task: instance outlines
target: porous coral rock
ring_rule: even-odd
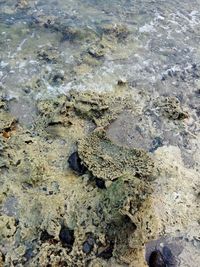
[[[118,146],[112,143],[105,135],[104,131],[94,131],[91,135],[84,139],[79,142],[78,149],[79,155],[82,160],[87,167],[96,177],[101,178],[105,180],[113,180],[125,175],[129,174],[134,175],[143,179],[151,180],[153,177],[154,165],[153,161],[149,155],[144,150],[134,149],[129,149]]]

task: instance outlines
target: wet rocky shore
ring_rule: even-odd
[[[152,1],[72,1],[37,1],[0,1],[0,185],[0,266],[34,266],[108,267],[127,266],[138,267],[149,266],[152,251],[161,251],[167,265],[196,267],[200,265],[199,208],[199,170],[200,154],[199,143],[200,65],[199,34],[200,12],[197,1]]]

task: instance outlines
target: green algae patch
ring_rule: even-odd
[[[109,180],[113,180],[127,174],[139,177],[145,180],[151,180],[153,173],[154,169],[154,165],[153,161],[149,155],[145,151],[137,149],[130,149],[118,146],[112,143],[105,135],[104,131],[95,131],[89,136],[79,142],[78,149],[79,154],[83,162],[86,166],[92,173],[96,177],[104,179],[105,181]]]
[[[128,216],[131,214],[131,219],[137,211],[138,212],[144,200],[147,199],[152,192],[152,189],[149,183],[147,183],[135,177],[122,177],[113,182],[103,193],[99,202],[99,213],[101,213],[101,218],[104,218],[104,223],[109,224],[118,225],[122,225],[126,221],[124,217],[125,215]]]

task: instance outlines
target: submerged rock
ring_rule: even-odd
[[[51,46],[46,46],[44,47],[43,47],[39,50],[37,52],[37,57],[38,59],[47,63],[51,63],[53,64],[57,63],[60,59],[60,55],[58,50],[55,47]]]
[[[97,44],[99,45],[94,45],[89,48],[88,51],[89,54],[96,58],[101,58],[105,55],[106,51],[106,48],[101,44]]]
[[[18,0],[16,6],[16,8],[23,9],[24,9],[28,8],[28,1],[26,0]]]
[[[110,122],[116,118],[117,114],[121,113],[123,110],[128,109],[133,107],[133,101],[130,95],[126,95],[122,97],[107,93],[95,93],[90,91],[82,92],[71,91],[70,96],[68,102],[67,100],[63,109],[69,109],[73,110],[77,115],[82,117],[85,119],[91,120],[98,126],[107,126]]]
[[[180,104],[180,101],[175,97],[164,97],[166,98],[161,98],[157,101],[156,105],[160,110],[163,115],[169,119],[176,120],[182,120],[188,118],[188,113],[183,110]]]
[[[100,28],[100,31],[102,31],[102,33],[116,38],[120,40],[124,39],[128,36],[129,32],[129,31],[125,25],[121,24],[114,24],[108,23],[106,24],[107,23],[103,24]]]

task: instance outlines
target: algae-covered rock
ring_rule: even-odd
[[[9,164],[10,160],[9,157],[9,153],[6,153],[7,148],[9,147],[7,143],[6,144],[6,139],[8,139],[10,138],[12,134],[16,129],[17,120],[9,113],[7,111],[7,106],[5,102],[1,100],[0,103],[0,168],[5,167],[7,168]]]
[[[16,230],[16,223],[15,218],[5,215],[1,215],[0,218],[0,233],[1,241],[0,241],[2,244],[2,239],[6,239],[12,237],[14,234]]]
[[[71,95],[71,99],[70,99],[73,104],[75,111],[80,115],[86,118],[88,118],[95,121],[99,118],[103,116],[104,114],[108,112],[109,108],[109,107],[105,100],[102,96],[97,94],[93,94],[89,92],[86,92],[82,93],[72,93]]]
[[[92,173],[95,177],[101,178],[105,180],[114,180],[124,175],[130,174],[132,176],[136,176],[141,178],[145,180],[151,180],[153,175],[154,165],[153,161],[149,155],[145,151],[137,149],[129,149],[118,146],[112,143],[105,135],[104,131],[96,131],[86,138],[80,141],[78,147],[79,156],[87,167]]]
[[[100,94],[89,92],[76,93],[72,92],[67,96],[61,96],[56,98],[39,100],[37,104],[38,119],[35,123],[34,132],[25,130],[20,124],[8,140],[2,136],[0,140],[0,152],[5,163],[8,167],[1,178],[2,185],[2,212],[9,203],[10,195],[17,200],[17,212],[9,214],[16,217],[12,221],[14,225],[13,237],[5,236],[6,242],[14,238],[16,245],[12,251],[6,252],[6,263],[10,263],[7,258],[20,264],[26,263],[30,266],[87,266],[94,259],[105,266],[110,262],[122,264],[130,262],[128,255],[137,247],[141,249],[145,241],[150,239],[155,231],[151,226],[152,233],[146,230],[146,222],[141,216],[145,216],[143,203],[147,202],[152,192],[152,188],[150,182],[154,168],[153,161],[145,151],[138,149],[121,147],[108,138],[102,129],[112,121],[124,108],[124,104],[131,107],[131,101],[126,94],[123,98],[110,94]],[[67,161],[78,141],[78,155],[89,170],[84,175],[78,176],[69,170]],[[50,127],[62,130],[62,139],[58,136],[48,139],[48,131]],[[68,246],[63,241],[68,240],[65,230],[61,235],[63,225],[73,233],[73,242]],[[94,131],[95,126],[93,123],[89,133],[84,132],[84,125],[90,125],[92,120],[97,126],[101,126]],[[2,233],[7,235],[7,230],[4,223]],[[96,179],[102,183],[97,186]],[[8,111],[4,110],[2,112],[9,115]],[[15,226],[15,219],[19,223]],[[70,125],[64,122],[71,121]],[[32,242],[32,246],[26,244]],[[150,206],[146,207],[150,210]]]
[[[38,59],[47,63],[55,64],[56,63],[60,60],[60,55],[58,51],[55,47],[51,46],[45,46],[43,47],[39,50],[37,52],[37,57]]]
[[[93,45],[88,49],[88,53],[94,57],[99,58],[103,57],[105,55],[106,51],[106,47],[100,43],[100,44]]]
[[[34,159],[34,160],[26,158],[24,160],[20,165],[20,169],[19,170],[21,174],[22,179],[21,181],[26,184],[28,185],[35,186],[43,182],[44,177],[43,176],[44,171],[44,167],[40,162],[40,157],[38,157],[38,160]]]
[[[23,9],[24,9],[28,8],[28,1],[26,0],[18,0],[16,6],[16,8]]]
[[[77,41],[95,39],[96,36],[95,35],[93,31],[88,28],[72,26],[63,24],[62,23],[57,27],[56,25],[55,29],[62,33],[62,41]]]
[[[153,198],[152,200],[151,194],[153,191],[153,189],[151,185],[148,189],[149,191],[147,196],[147,192],[146,194],[146,198],[144,197],[142,201],[141,200],[140,205],[137,211],[133,214],[132,209],[128,207],[130,207],[135,205],[133,201],[132,200],[128,203],[127,204],[127,208],[125,212],[127,215],[136,226],[136,228],[134,232],[130,233],[128,240],[129,247],[134,248],[141,247],[141,243],[143,245],[150,240],[151,240],[155,239],[158,235],[159,227],[160,226],[156,215],[154,210],[152,208],[153,202],[152,204]],[[142,196],[144,193],[141,192]]]
[[[99,202],[98,209],[99,214],[103,222],[107,224],[114,224],[114,226],[122,224],[125,222],[125,216],[131,215],[131,219],[140,209],[144,200],[149,196],[152,191],[151,186],[147,183],[135,177],[122,177],[113,182],[107,189],[103,192],[102,197]]]
[[[66,103],[66,107],[72,107],[76,114],[86,119],[92,120],[97,126],[105,126],[109,124],[113,120],[114,120],[119,113],[126,109],[133,108],[133,101],[130,95],[126,95],[122,97],[120,96],[114,96],[113,94],[105,93],[98,93],[89,91],[81,92],[71,91],[69,99]]]
[[[114,37],[120,40],[121,40],[127,37],[129,33],[129,31],[125,25],[121,24],[104,23],[100,28],[100,30],[101,30],[103,34],[109,35],[109,37]]]
[[[37,106],[38,112],[43,119],[41,123],[44,125],[55,125],[61,124],[67,127],[75,123],[76,120],[82,120],[87,123],[89,121],[93,122],[97,126],[105,127],[118,116],[123,110],[132,109],[134,108],[134,103],[130,93],[122,97],[108,93],[99,93],[88,91],[83,92],[79,92],[72,90],[67,97],[63,95],[56,98],[42,100],[38,101]],[[37,120],[36,124],[38,124],[40,120]]]
[[[65,102],[66,101],[66,97],[62,95],[63,96],[57,97],[55,100],[54,98],[42,100],[38,101],[37,105],[38,113],[47,117],[51,117],[53,115],[57,113],[60,113],[62,106]]]
[[[176,120],[184,120],[182,119],[188,118],[188,113],[184,111],[182,107],[181,106],[180,101],[175,97],[162,97],[164,98],[160,98],[157,102],[156,105],[160,110],[163,115],[169,119]]]
[[[82,189],[82,194],[78,197],[73,205],[74,212],[70,211],[71,216],[76,221],[75,234],[75,241],[72,252],[74,260],[77,253],[79,254],[78,258],[81,259],[80,254],[80,250],[82,250],[85,240],[87,240],[88,231],[95,241],[94,245],[88,254],[89,258],[97,257],[102,261],[116,258],[119,263],[123,264],[124,262],[128,263],[128,259],[125,260],[127,251],[143,247],[145,241],[150,239],[155,233],[155,229],[150,224],[151,231],[147,231],[148,225],[144,222],[142,217],[149,212],[144,209],[150,210],[150,205],[143,205],[144,202],[148,202],[152,189],[150,183],[143,181],[136,177],[124,176],[112,182],[108,188],[102,191],[98,191],[89,185]],[[83,256],[83,262],[87,262],[87,257]],[[84,190],[87,190],[87,195],[83,194]],[[84,264],[79,265],[84,267]]]

